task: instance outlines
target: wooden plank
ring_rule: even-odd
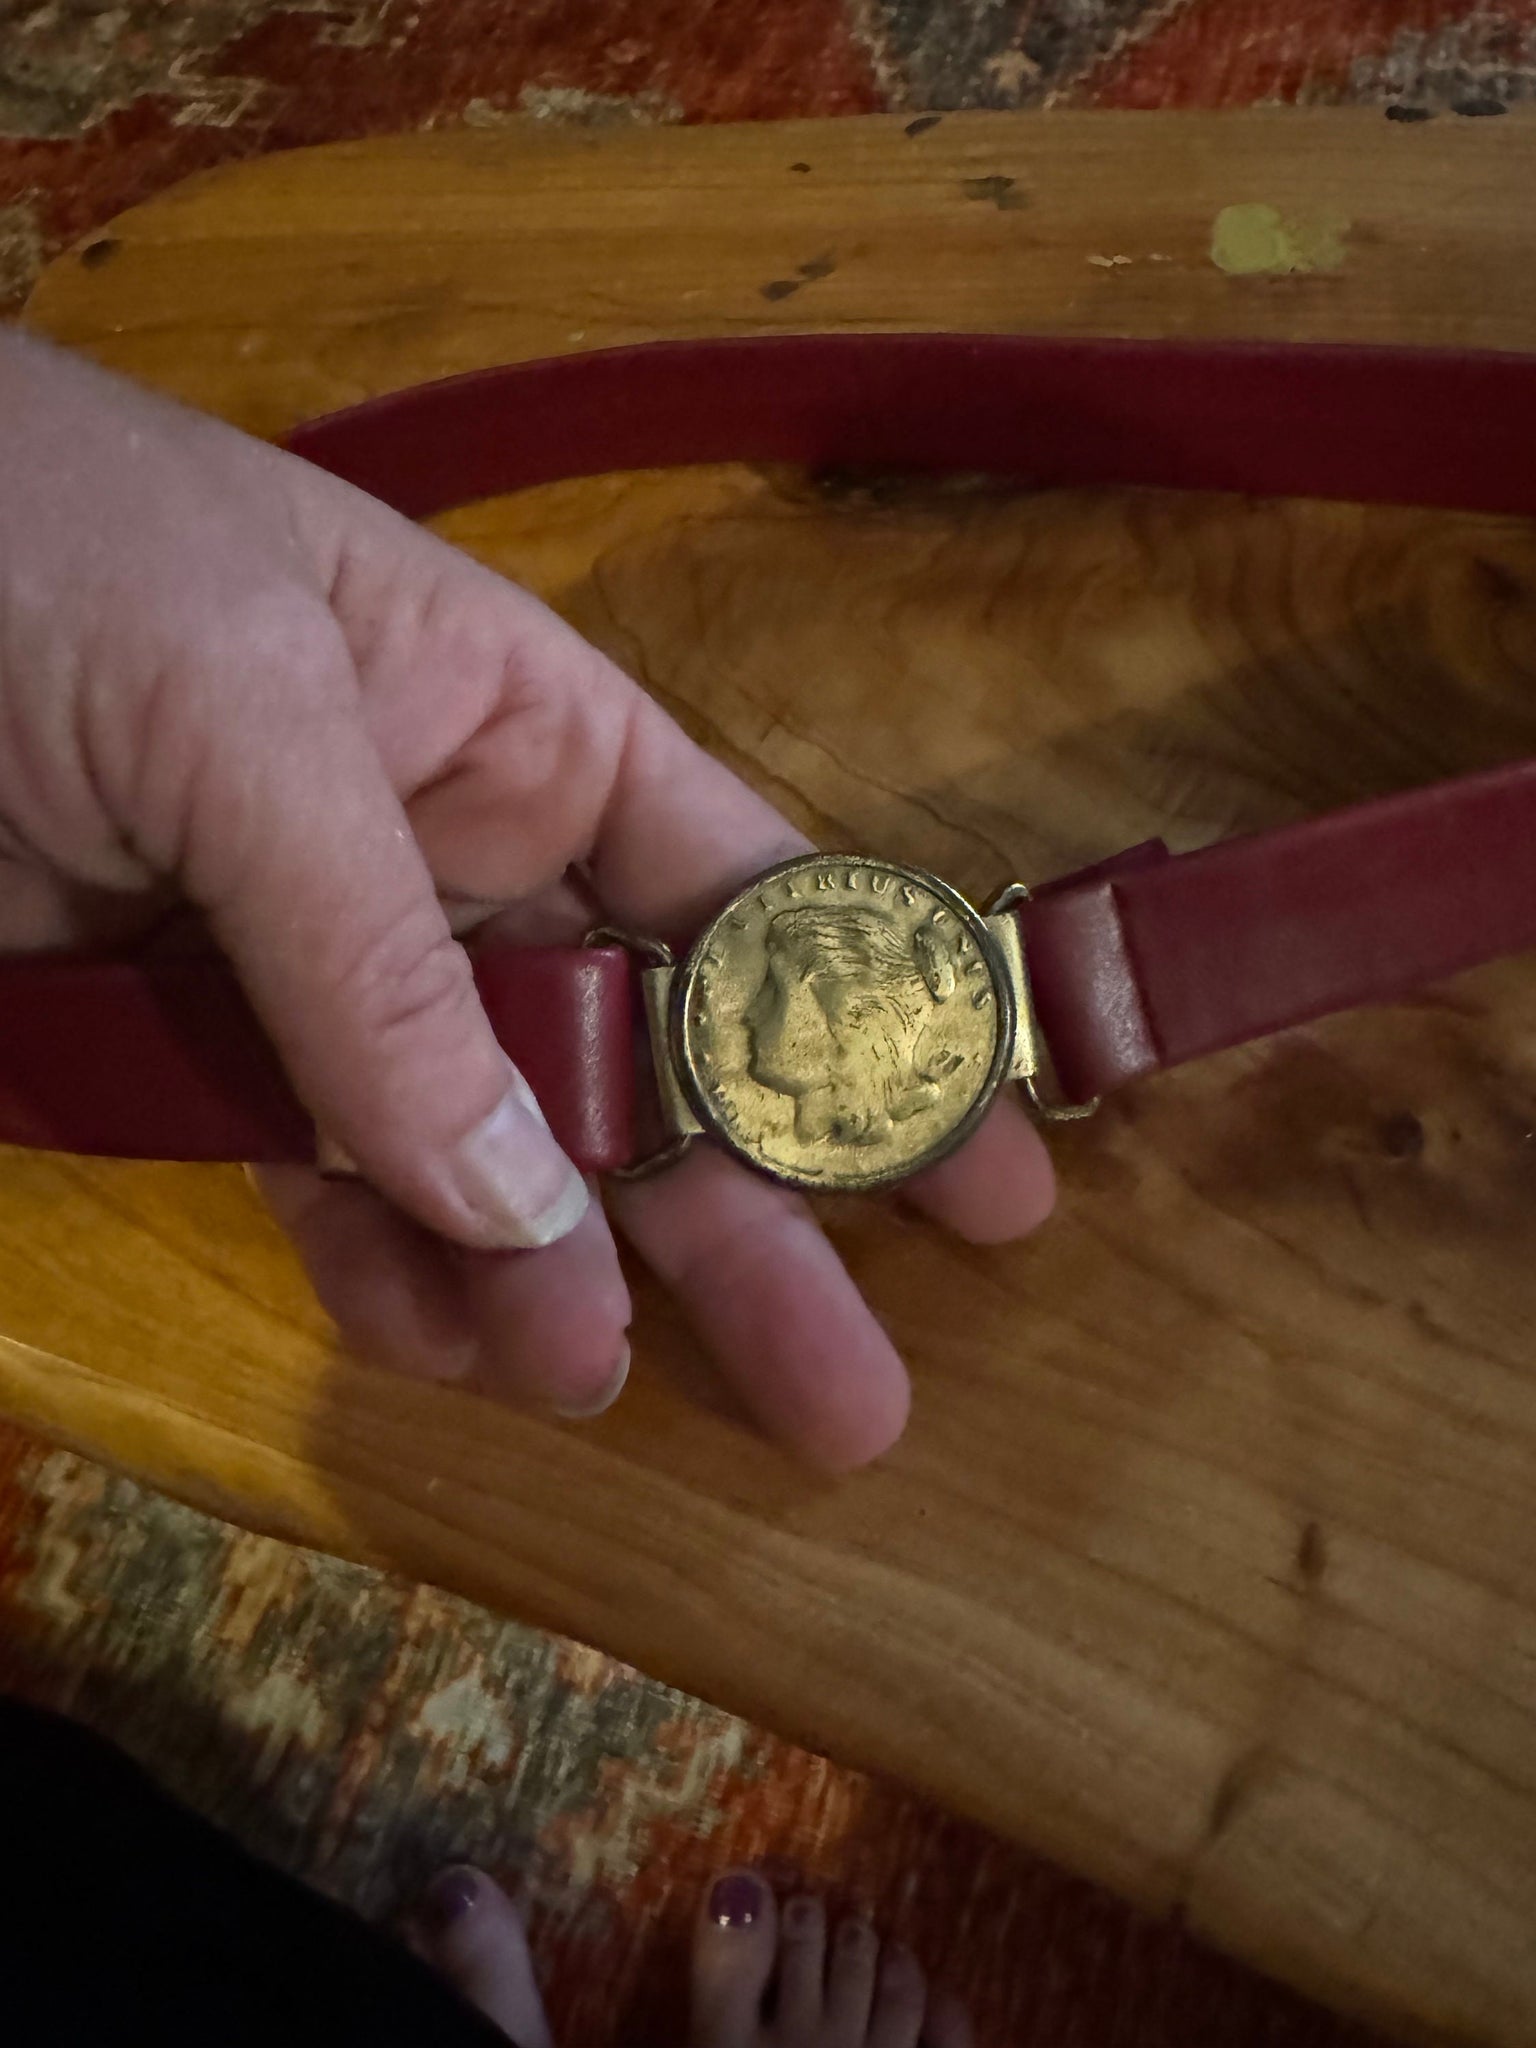
[[[434,134],[275,156],[193,180],[127,216],[54,266],[36,290],[30,317],[54,332],[265,432],[394,384],[510,358],[683,334],[816,328],[941,326],[1128,334],[1236,334],[1525,347],[1536,319],[1528,228],[1514,196],[1528,188],[1536,146],[1529,119],[1392,125],[1369,113],[1277,111],[1265,114],[953,116],[911,138],[898,118],[607,132],[533,124],[507,134]],[[1310,273],[1232,275],[1211,259],[1219,219],[1230,207],[1270,206],[1323,265]],[[1224,259],[1258,255],[1251,227]],[[1330,233],[1343,260],[1327,267]]]
[[[839,1210],[835,1233],[918,1374],[914,1428],[881,1470],[825,1487],[683,1397],[699,1368],[668,1305],[643,1290],[633,1391],[600,1425],[569,1430],[372,1375],[334,1355],[288,1255],[237,1173],[94,1167],[9,1154],[0,1173],[0,1402],[24,1420],[241,1521],[419,1573],[584,1638],[835,1753],[900,1774],[1329,1997],[1416,2027],[1494,2043],[1531,2040],[1536,1989],[1536,976],[1515,962],[1388,1012],[1339,1022],[1157,1082],[1057,1143],[1063,1212],[1034,1244],[981,1253],[875,1203]],[[1361,114],[949,118],[914,138],[895,120],[579,137],[546,129],[346,146],[215,173],[126,216],[52,269],[30,309],[34,324],[262,432],[371,391],[507,357],[669,334],[905,324],[1536,345],[1536,288],[1514,194],[1536,173],[1536,124],[1521,118],[1400,128]],[[1129,495],[813,491],[798,477],[725,469],[558,487],[452,516],[445,531],[545,592],[811,830],[923,861],[979,894],[1011,872],[1039,875],[1162,828],[1180,845],[1518,754],[1536,734],[1536,534],[1511,521]],[[1242,273],[1263,255],[1318,267]]]

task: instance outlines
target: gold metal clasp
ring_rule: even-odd
[[[1022,1085],[1033,1111],[1045,1123],[1080,1121],[1093,1115],[1100,1106],[1100,1097],[1081,1104],[1067,1103],[1057,1094],[1047,1094],[1041,1084],[1054,1089],[1054,1069],[1039,1024],[1034,1004],[1023,940],[1014,906],[1032,899],[1028,886],[1017,881],[1004,888],[985,911],[985,923],[1003,957],[1013,988],[1016,1012],[1014,1054],[1008,1076]]]
[[[675,956],[665,941],[602,925],[587,932],[584,943],[589,946],[619,946],[638,959],[650,963],[642,968],[640,978],[655,1091],[666,1137],[655,1151],[631,1165],[610,1169],[611,1179],[643,1180],[680,1160],[703,1131],[679,1084],[670,1047],[668,1016],[671,986],[676,970]]]

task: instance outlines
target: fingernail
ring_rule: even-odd
[[[555,1412],[562,1420],[576,1421],[594,1419],[612,1407],[622,1392],[629,1374],[632,1348],[627,1340],[623,1343],[616,1367],[602,1391],[593,1399],[576,1406],[557,1406]]]
[[[424,1903],[423,1918],[434,1930],[442,1930],[463,1918],[475,1904],[479,1893],[479,1883],[476,1873],[466,1869],[452,1869],[439,1876],[430,1887]]]
[[[517,1099],[541,1128],[547,1132],[550,1128],[548,1121],[536,1096],[520,1071],[513,1067],[511,1071],[510,1089]]]
[[[454,1386],[473,1378],[481,1363],[481,1351],[478,1341],[470,1340],[463,1343],[447,1345],[435,1350],[426,1362],[424,1376],[439,1384]],[[423,1363],[415,1356],[404,1369],[407,1377],[423,1377]]]
[[[752,1926],[762,1914],[765,1903],[763,1887],[754,1877],[738,1873],[722,1878],[715,1884],[709,1899],[709,1916],[719,1927],[740,1930]]]
[[[488,1248],[540,1248],[569,1234],[585,1213],[590,1199],[585,1182],[549,1135],[541,1115],[529,1108],[531,1097],[520,1076],[514,1075],[502,1100],[488,1118],[462,1141],[453,1162],[461,1196],[484,1227]]]
[[[322,1179],[337,1181],[347,1181],[359,1178],[359,1169],[351,1156],[322,1130],[316,1130],[315,1166]]]

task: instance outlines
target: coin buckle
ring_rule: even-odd
[[[588,941],[623,945],[645,961],[640,978],[663,1134],[660,1147],[618,1177],[643,1177],[674,1162],[704,1135],[769,1177],[816,1192],[873,1189],[898,1181],[946,1156],[972,1134],[1004,1081],[1020,1082],[1035,1117],[1050,1124],[1086,1117],[1099,1105],[1062,1099],[1037,1019],[1016,907],[1030,892],[1013,883],[982,913],[945,882],[915,867],[864,855],[796,857],[761,873],[718,912],[680,964],[661,944],[603,928]]]
[[[888,1185],[943,1158],[973,1132],[1001,1083],[1016,1072],[1019,974],[1002,935],[953,888],[918,868],[867,856],[814,854],[791,859],[759,875],[723,908],[665,980],[665,1045],[653,1030],[663,1101],[674,1090],[672,1130],[700,1130],[768,1176],[810,1190],[860,1190]]]

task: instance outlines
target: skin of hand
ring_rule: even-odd
[[[0,338],[0,951],[136,939],[177,909],[197,915],[230,958],[316,1125],[358,1164],[363,1180],[339,1184],[297,1167],[261,1175],[269,1199],[350,1348],[395,1368],[570,1415],[597,1413],[623,1385],[631,1308],[614,1229],[676,1294],[740,1409],[819,1468],[845,1471],[880,1455],[902,1432],[910,1402],[906,1369],[802,1200],[704,1146],[663,1176],[607,1190],[607,1212],[554,1144],[481,1011],[450,912],[491,905],[512,936],[573,941],[594,921],[684,936],[756,871],[806,845],[777,813],[688,739],[650,698],[532,597],[363,494],[279,451],[14,333]],[[1020,1236],[1044,1219],[1054,1192],[1044,1147],[1016,1104],[1006,1101],[961,1152],[908,1186],[912,1206],[978,1243]]]

